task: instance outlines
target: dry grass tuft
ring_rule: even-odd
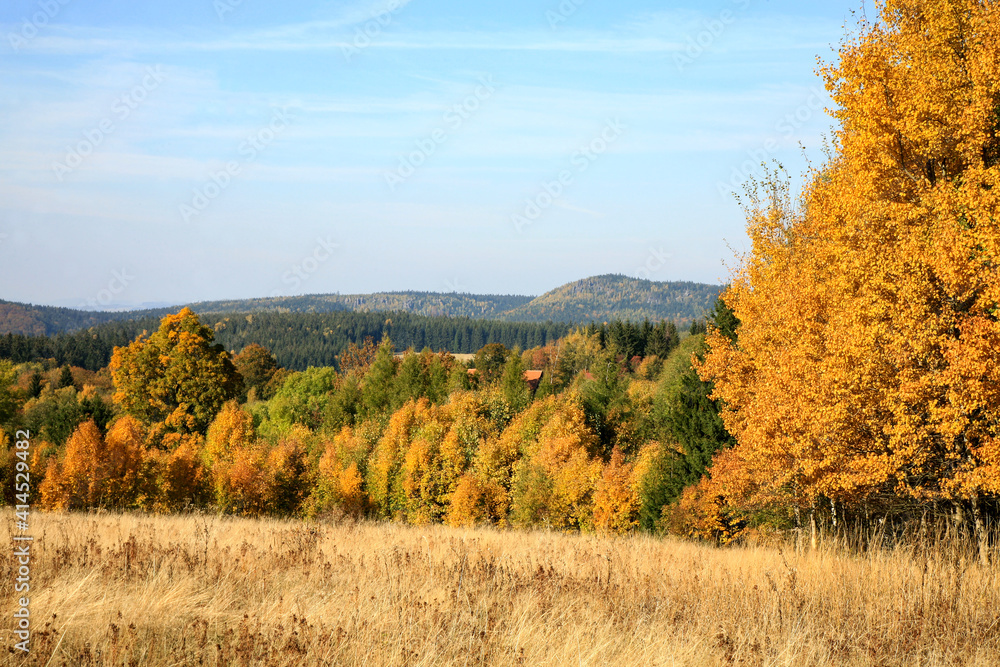
[[[636,536],[624,538],[358,523],[333,525],[184,515],[45,514],[32,517],[37,550],[32,567],[33,646],[28,658],[3,651],[3,663],[14,665],[451,665],[1000,665],[1000,582],[995,568],[983,568],[961,550],[896,548],[853,557],[831,546],[801,553],[769,547],[714,548],[698,544]],[[3,587],[4,641],[10,647],[15,563],[7,550],[0,559]]]

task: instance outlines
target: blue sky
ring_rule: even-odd
[[[169,3],[70,0],[10,1],[0,12],[0,299],[93,307],[311,293],[414,290],[539,294],[566,282],[601,273],[720,283],[746,243],[740,207],[729,191],[764,160],[777,160],[798,175],[809,160],[822,161],[822,140],[831,130],[816,57],[829,61],[852,19],[853,3],[729,0],[695,3],[512,0],[489,4],[428,0],[376,0],[372,2],[265,2],[261,0],[175,0]]]

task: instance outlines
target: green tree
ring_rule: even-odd
[[[631,419],[633,411],[628,394],[629,380],[621,366],[605,353],[603,362],[595,365],[592,370],[595,379],[582,384],[582,401],[588,424],[599,436],[603,457],[609,458],[615,445],[620,444],[626,453],[631,454],[630,442],[618,442],[619,429]]]
[[[713,383],[702,380],[688,361],[688,367],[681,377],[675,393],[668,401],[665,422],[668,438],[678,444],[679,451],[665,446],[643,482],[641,516],[641,525],[650,530],[659,518],[662,507],[675,501],[686,487],[696,483],[709,471],[714,454],[722,449],[734,445],[735,441],[726,429],[720,416],[721,405],[710,397],[715,389]],[[739,322],[732,311],[720,297],[717,302],[705,326],[736,342]],[[701,341],[695,354],[701,360],[706,350],[706,345]]]
[[[449,392],[449,380],[448,369],[442,355],[431,354],[428,349],[425,354],[429,355],[426,367],[427,381],[427,386],[426,395],[432,403],[438,404],[442,403],[447,399]],[[454,360],[448,355],[448,359]]]
[[[36,398],[40,395],[44,387],[42,374],[38,371],[35,371],[32,375],[30,381],[28,392],[29,397]]]
[[[680,343],[679,335],[675,324],[671,321],[663,321],[653,328],[649,335],[645,352],[647,356],[654,355],[662,359],[666,359],[669,355]]]
[[[321,368],[310,368],[289,377],[268,404],[268,413],[273,419],[288,424],[300,424],[312,429],[318,428],[323,421],[324,410],[327,406],[330,394],[337,386],[338,378],[336,370],[330,366]]]
[[[501,388],[508,403],[515,412],[519,412],[525,409],[531,401],[531,392],[524,378],[525,369],[520,349],[516,347],[505,363],[501,380]]]
[[[60,376],[57,383],[57,388],[75,387],[74,379],[69,365],[63,365]]]
[[[252,390],[254,397],[263,400],[267,400],[271,398],[269,383],[275,375],[279,368],[276,358],[268,349],[256,343],[252,343],[243,348],[241,352],[233,357],[233,364],[243,380],[240,400],[245,401]]]
[[[5,360],[0,360],[0,424],[6,424],[10,422],[16,414],[18,409],[18,403],[13,388],[17,380],[17,373],[12,362]]]
[[[467,390],[471,389],[471,381],[468,367],[463,363],[454,363],[448,376],[448,392],[451,393],[456,391]]]
[[[352,372],[340,377],[337,387],[329,396],[325,410],[323,421],[324,429],[331,434],[339,433],[344,426],[354,426],[357,416],[362,407],[363,395],[357,373]]]
[[[427,378],[423,371],[420,356],[409,350],[404,356],[394,381],[394,392],[395,398],[394,405],[404,403],[409,400],[416,400],[424,396],[427,390]]]
[[[477,380],[480,386],[485,386],[500,378],[510,352],[508,348],[499,343],[492,343],[482,347],[476,354],[474,364]]]
[[[212,330],[202,324],[190,309],[184,308],[179,313],[163,317],[158,331],[149,336],[142,335],[127,346],[115,348],[110,366],[115,389],[114,398],[128,413],[148,422],[164,422],[168,429],[180,432],[204,432],[225,401],[238,396],[242,381],[227,352],[221,345],[215,344]]]
[[[376,416],[392,409],[397,406],[395,392],[395,378],[397,373],[398,363],[394,355],[394,348],[392,342],[386,337],[379,346],[374,359],[364,378],[362,389],[362,403],[364,407],[365,415]]]

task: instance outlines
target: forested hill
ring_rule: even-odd
[[[411,291],[345,295],[335,294],[214,301],[193,303],[189,307],[197,313],[236,313],[257,312],[324,313],[343,311],[366,312],[403,312],[426,316],[466,317],[480,319],[496,319],[502,314],[530,302],[533,297],[513,295],[481,295],[450,293],[416,292]]]
[[[366,312],[395,311],[430,316],[465,317],[480,319],[496,319],[512,322],[558,322],[579,324],[617,320],[650,321],[670,320],[682,325],[705,316],[722,290],[721,286],[687,282],[656,282],[619,275],[603,275],[569,283],[536,298],[512,295],[445,294],[422,292],[379,293],[367,295],[319,295],[194,303],[190,306],[196,313],[257,312],[266,311],[304,313],[347,311]]]
[[[404,292],[347,295],[333,294],[200,302],[189,305],[197,314],[218,313],[282,313],[315,314],[345,312],[394,312],[431,317],[438,316],[512,322],[557,322],[573,324],[619,320],[671,320],[682,326],[705,315],[721,291],[721,286],[687,282],[657,282],[616,275],[603,275],[569,283],[536,298],[514,295],[481,295],[450,293]],[[10,333],[36,336],[79,331],[106,323],[159,317],[179,310],[181,306],[151,310],[120,312],[96,312],[0,301],[0,335]]]
[[[686,282],[657,282],[632,278],[620,275],[604,275],[585,279],[564,285],[503,314],[502,320],[527,322],[556,321],[581,323],[593,321],[598,322],[617,320],[671,320],[682,325],[704,316],[711,309],[723,286]]]
[[[79,310],[70,308],[25,304],[0,300],[0,334],[12,333],[33,336],[53,335],[58,333],[78,331],[110,322],[143,319],[153,317],[161,317],[172,310],[168,308],[149,310],[112,312]]]

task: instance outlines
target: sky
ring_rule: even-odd
[[[831,63],[860,3],[735,0],[692,2],[513,0],[497,3],[420,0],[345,1],[177,0],[167,3],[126,0],[6,0],[0,7],[0,299],[94,309],[173,304],[227,298],[407,290],[536,295],[585,276],[614,273],[655,280],[725,283],[748,244],[736,195],[745,179],[777,161],[795,178],[823,159],[823,142],[833,128],[817,63]]]

